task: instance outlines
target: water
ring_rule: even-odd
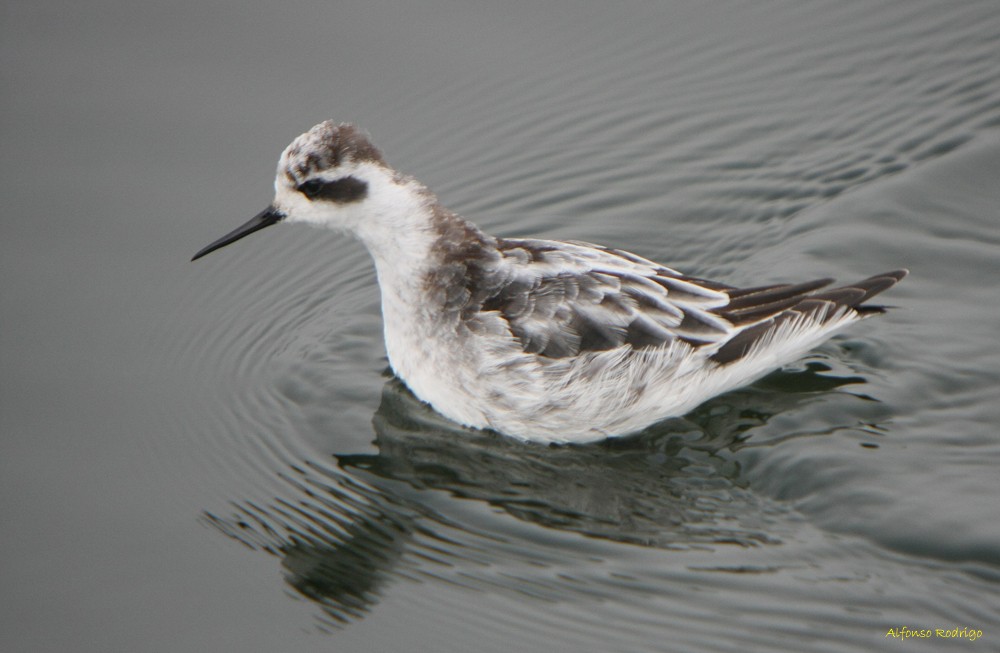
[[[995,3],[548,3],[542,8],[445,2],[334,7],[324,3],[140,6],[112,0],[82,4],[47,2],[5,8],[2,175],[4,190],[2,377],[0,644],[4,650],[553,650],[944,650],[957,642],[886,639],[888,629],[981,629],[984,651],[1000,643],[1000,512],[997,497],[1000,261],[1000,10]],[[591,240],[622,247],[698,275],[746,285],[831,275],[848,279],[902,266],[912,275],[885,296],[898,309],[853,327],[792,366],[626,441],[553,449],[462,431],[424,408],[387,375],[372,268],[360,245],[308,229],[276,228],[190,265],[192,253],[267,204],[276,156],[292,137],[325,118],[356,121],[369,130],[392,164],[431,185],[446,204],[497,234]]]

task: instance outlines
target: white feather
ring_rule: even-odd
[[[685,413],[711,397],[754,380],[808,351],[835,331],[864,316],[854,306],[901,279],[905,271],[892,272],[826,295],[808,295],[826,282],[743,291],[689,277],[637,255],[583,242],[493,238],[441,207],[426,187],[388,167],[364,135],[353,127],[326,122],[303,134],[285,150],[278,165],[273,206],[289,222],[301,222],[353,233],[373,256],[381,290],[386,350],[393,370],[418,397],[454,421],[476,428],[490,428],[521,439],[548,442],[582,442],[631,433],[660,420]],[[346,196],[307,196],[305,183],[335,185],[346,180],[364,192]]]

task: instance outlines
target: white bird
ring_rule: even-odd
[[[198,252],[192,261],[276,222],[307,223],[353,234],[366,246],[373,258],[380,287],[386,349],[391,367],[416,396],[445,416],[467,427],[494,430],[519,439],[543,442],[585,442],[633,433],[660,420],[686,413],[713,396],[751,382],[801,356],[847,324],[885,310],[864,302],[902,280],[907,270],[891,271],[845,286],[823,291],[833,280],[739,288],[686,275],[629,252],[583,242],[493,237],[442,206],[424,185],[390,167],[364,133],[353,126],[326,121],[295,139],[279,157],[273,204],[246,223]]]

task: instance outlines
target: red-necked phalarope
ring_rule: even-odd
[[[352,125],[325,121],[294,140],[282,154],[277,168],[274,202],[248,222],[196,253],[194,260],[278,221],[307,223],[353,233],[373,256],[381,292],[385,342],[390,366],[415,395],[452,420],[471,427],[492,429],[521,439],[545,442],[583,442],[632,433],[665,418],[683,414],[711,397],[747,383],[800,356],[846,325],[884,309],[864,303],[903,279],[906,269],[883,273],[846,286],[825,290],[831,279],[741,289],[686,275],[628,252],[583,242],[493,237],[442,206],[425,186],[391,168],[365,135]]]

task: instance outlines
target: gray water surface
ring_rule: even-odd
[[[438,1],[423,3],[66,3],[8,3],[2,20],[3,94],[2,383],[0,387],[0,649],[15,651],[745,651],[993,650],[1000,644],[1000,401],[1000,7],[994,2],[547,3],[542,7]],[[306,228],[274,228],[192,264],[190,255],[267,205],[277,155],[294,136],[328,117],[362,124],[395,167],[424,181],[449,206],[495,234],[587,240],[621,247],[695,275],[748,285],[830,276],[848,280],[904,266],[912,275],[884,296],[892,311],[853,327],[781,371],[629,439],[589,446],[544,448],[462,429],[430,412],[387,373],[373,268],[359,243]],[[982,630],[981,640],[893,639],[887,631],[902,628]]]

